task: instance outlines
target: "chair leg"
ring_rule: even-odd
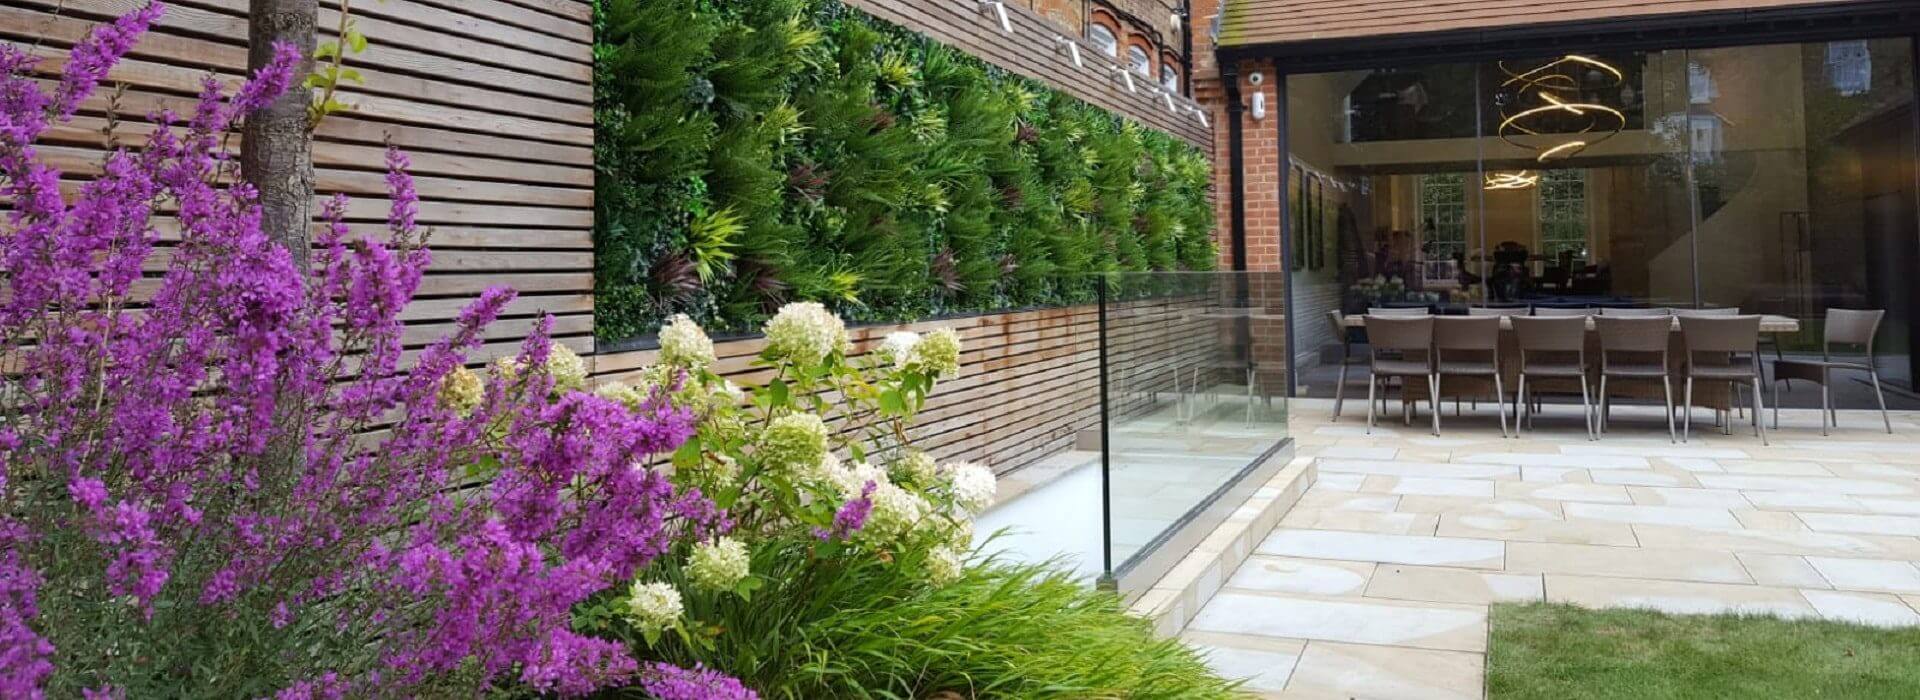
[[[1587,376],[1583,373],[1580,378],[1582,403],[1583,421],[1587,430],[1590,441],[1597,439],[1594,427],[1594,415],[1589,396],[1589,384]]]
[[[1515,417],[1516,431],[1532,429],[1531,419],[1532,415],[1531,405],[1528,400],[1527,375],[1523,372],[1519,377],[1519,382],[1516,393]]]
[[[1503,380],[1496,368],[1493,378],[1495,389],[1496,406],[1498,413],[1503,439],[1511,436],[1508,429]]]
[[[1757,375],[1753,380],[1752,410],[1755,433],[1762,441],[1763,447],[1768,445],[1768,440],[1759,414],[1762,409],[1760,393],[1760,380]]]
[[[1830,433],[1829,426],[1829,418],[1834,418],[1832,427],[1837,428],[1837,417],[1833,416],[1831,407],[1830,390],[1828,385],[1830,377],[1826,376],[1824,369],[1821,385],[1822,415],[1822,435],[1827,437]]]
[[[1251,365],[1249,365],[1246,378],[1247,388],[1246,400],[1247,404],[1246,409],[1246,417],[1245,422],[1247,427],[1251,427],[1253,423],[1254,403],[1254,391],[1255,371]]]
[[[1377,404],[1375,400],[1379,382],[1378,378],[1370,372],[1368,376],[1369,386],[1368,397],[1367,426],[1366,433],[1370,435],[1376,419],[1376,408],[1382,405]]]
[[[1688,376],[1685,383],[1684,396],[1682,410],[1684,418],[1682,434],[1682,443],[1690,440],[1691,419],[1693,414],[1692,407],[1694,380],[1693,376]]]
[[[1670,442],[1677,442],[1677,432],[1673,412],[1673,395],[1671,381],[1667,376],[1662,378],[1664,398],[1665,398],[1670,435]]]
[[[1439,374],[1428,375],[1429,394],[1430,402],[1432,427],[1434,436],[1439,438],[1440,434],[1441,411],[1439,401]]]
[[[1772,384],[1772,407],[1773,427],[1776,431],[1779,427],[1779,409],[1780,403],[1779,396],[1781,379],[1778,379],[1777,372]]]
[[[1884,424],[1888,433],[1892,434],[1891,424],[1879,378],[1877,370],[1870,370],[1870,375]]]
[[[1608,377],[1603,374],[1600,379],[1598,403],[1598,410],[1596,421],[1598,432],[1603,435],[1608,431],[1608,421],[1610,417],[1610,397],[1608,391]]]
[[[1339,381],[1336,387],[1335,405],[1333,411],[1332,422],[1337,422],[1340,416],[1344,397],[1344,391],[1348,378],[1348,370],[1349,366],[1343,357],[1339,374]]]

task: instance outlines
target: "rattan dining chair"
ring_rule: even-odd
[[[1344,391],[1349,381],[1349,368],[1355,365],[1366,363],[1366,358],[1357,355],[1353,352],[1352,331],[1345,323],[1345,316],[1338,310],[1329,310],[1327,314],[1331,331],[1339,341],[1340,363],[1339,378],[1336,387],[1335,404],[1331,421],[1336,423],[1341,415],[1344,399]]]
[[[1403,418],[1410,423],[1407,382],[1414,377],[1424,378],[1428,386],[1434,434],[1439,435],[1439,415],[1437,381],[1434,372],[1433,336],[1435,319],[1431,316],[1388,316],[1368,315],[1364,320],[1370,351],[1369,364],[1368,435],[1376,422],[1375,401],[1382,380],[1398,377],[1402,380]]]
[[[1779,383],[1798,379],[1815,382],[1821,385],[1822,403],[1822,435],[1829,435],[1829,424],[1837,429],[1837,412],[1832,405],[1829,387],[1834,370],[1866,371],[1871,380],[1887,432],[1893,433],[1877,369],[1874,341],[1886,311],[1879,310],[1828,309],[1823,331],[1822,355],[1819,361],[1809,359],[1775,360],[1773,376],[1774,428],[1778,427]],[[1834,359],[1833,348],[1835,344],[1861,347],[1865,356],[1857,360]]]
[[[1759,358],[1759,330],[1761,317],[1756,315],[1737,316],[1684,316],[1679,319],[1683,342],[1686,377],[1682,409],[1685,413],[1682,436],[1683,441],[1690,438],[1693,390],[1697,380],[1728,383],[1729,387],[1752,384],[1752,410],[1755,435],[1766,445],[1767,441],[1761,419],[1760,388],[1762,373]]]
[[[1591,308],[1571,308],[1535,306],[1533,310],[1535,316],[1548,317],[1585,317],[1595,315],[1596,310]]]
[[[1590,397],[1589,370],[1586,349],[1587,320],[1577,317],[1539,318],[1514,317],[1512,323],[1518,345],[1519,363],[1519,384],[1516,400],[1526,413],[1525,428],[1531,429],[1534,416],[1530,380],[1549,379],[1577,379],[1581,388],[1581,405],[1589,439],[1595,439],[1594,413]]]
[[[1449,376],[1474,377],[1492,380],[1503,438],[1508,437],[1507,412],[1500,358],[1501,321],[1499,317],[1475,317],[1443,316],[1435,319],[1433,334],[1436,398],[1438,386]],[[1437,416],[1435,422],[1438,427],[1439,420]]]
[[[1369,307],[1367,315],[1372,316],[1427,316],[1432,315],[1431,309],[1427,307]]]
[[[1662,387],[1671,442],[1678,442],[1677,427],[1675,423],[1669,345],[1673,321],[1666,317],[1620,317],[1598,316],[1593,319],[1599,340],[1600,352],[1600,390],[1598,420],[1599,434],[1607,432],[1610,415],[1611,398],[1608,381],[1659,381]]]
[[[1673,315],[1680,317],[1713,317],[1736,316],[1741,315],[1739,307],[1718,307],[1716,308],[1700,308],[1690,309],[1682,308],[1672,309]]]

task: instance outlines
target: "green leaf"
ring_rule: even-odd
[[[351,68],[342,68],[339,72],[339,79],[350,81],[356,84],[364,84],[364,79],[360,73],[355,69]]]
[[[767,386],[767,392],[771,400],[770,407],[783,407],[787,405],[790,397],[788,383],[783,379],[776,379]]]
[[[346,41],[352,52],[356,54],[364,52],[367,46],[367,40],[363,34],[355,27],[349,27],[345,35]]]
[[[339,54],[340,47],[338,43],[329,41],[319,44],[314,51],[312,58],[316,61],[320,61],[334,57]]]
[[[890,389],[881,393],[879,400],[880,409],[884,413],[891,415],[902,415],[905,411],[905,404],[901,394],[898,390]]]

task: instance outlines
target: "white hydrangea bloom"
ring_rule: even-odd
[[[957,333],[949,328],[941,328],[927,334],[912,348],[910,363],[937,375],[950,377],[958,373],[961,350],[961,341]]]
[[[880,357],[893,363],[896,368],[904,369],[912,359],[914,349],[921,341],[920,334],[909,331],[897,331],[888,334],[876,351]]]
[[[601,384],[592,391],[596,396],[617,402],[630,408],[636,407],[643,401],[644,397],[639,390],[628,384],[617,382]]]
[[[626,602],[626,616],[644,632],[657,633],[676,626],[684,612],[684,606],[680,592],[667,583],[663,582],[646,583],[635,581]]]
[[[471,414],[484,400],[485,392],[484,384],[478,374],[463,366],[456,368],[442,379],[442,384],[437,397],[442,406],[464,416]]]
[[[863,531],[882,541],[893,541],[908,534],[921,522],[930,509],[924,498],[917,494],[890,483],[876,483],[876,489],[871,497],[873,506]]]
[[[659,361],[671,366],[693,370],[702,369],[714,362],[716,357],[713,343],[701,327],[684,314],[677,314],[659,332],[660,352]]]
[[[994,474],[988,468],[975,464],[962,462],[946,465],[942,470],[955,504],[969,513],[978,514],[993,503],[997,492],[997,483]]]
[[[762,435],[761,447],[763,459],[770,464],[796,470],[812,469],[819,465],[827,453],[828,429],[820,417],[808,413],[789,413],[772,420]]]
[[[586,386],[588,372],[585,360],[565,345],[553,344],[549,352],[546,364],[546,369],[554,381],[554,390],[556,394],[582,389]]]
[[[686,571],[689,578],[695,586],[706,590],[723,591],[731,590],[750,574],[750,555],[747,546],[741,541],[728,537],[723,537],[715,542],[704,542],[696,544],[690,556]]]
[[[945,539],[950,547],[960,551],[972,550],[975,533],[974,521],[968,517],[959,517],[951,519],[949,528],[945,534]]]
[[[785,305],[764,327],[769,350],[774,356],[788,359],[799,364],[817,364],[830,354],[844,349],[848,341],[844,322],[817,302],[797,302]]]
[[[890,480],[885,472],[876,466],[863,462],[850,465],[844,464],[836,457],[829,455],[829,459],[822,466],[822,481],[844,500],[858,498],[864,490],[866,483],[873,482],[877,486],[881,484],[889,484]]]
[[[746,395],[745,390],[730,380],[724,380],[718,393],[724,396],[734,404],[739,404],[745,401]]]
[[[923,487],[933,484],[937,475],[937,468],[934,458],[924,451],[908,449],[893,465],[893,471],[900,479]]]
[[[963,562],[959,553],[954,549],[947,547],[938,547],[930,550],[924,563],[930,581],[938,585],[948,583],[958,579],[962,572]]]

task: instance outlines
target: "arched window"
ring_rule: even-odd
[[[1140,77],[1151,77],[1151,58],[1145,49],[1139,46],[1130,46],[1128,50],[1128,65],[1130,70]]]
[[[1160,75],[1160,81],[1164,89],[1175,92],[1180,90],[1178,73],[1172,64],[1163,60]]]
[[[1118,57],[1118,40],[1114,33],[1103,24],[1094,23],[1089,25],[1088,36],[1090,41],[1095,47],[1110,56]]]

